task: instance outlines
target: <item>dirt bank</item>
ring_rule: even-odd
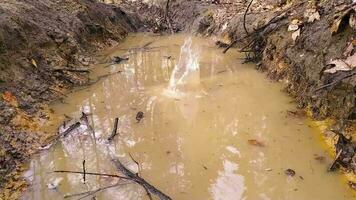
[[[85,84],[88,80],[88,74],[89,66],[93,61],[89,55],[96,50],[122,40],[128,33],[137,31],[140,24],[136,17],[114,6],[104,4],[89,0],[81,0],[77,1],[71,0],[58,1],[40,0],[32,1],[20,0],[16,1],[4,0],[0,2],[0,188],[4,187],[3,183],[10,181],[3,192],[8,195],[0,198],[10,199],[12,191],[24,186],[20,182],[10,183],[19,179],[19,176],[12,173],[14,169],[42,146],[50,136],[40,132],[40,128],[47,117],[45,110],[45,103],[63,96],[66,90],[76,85]]]

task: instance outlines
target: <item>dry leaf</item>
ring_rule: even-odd
[[[251,145],[262,147],[266,146],[263,144],[265,143],[263,143],[259,141],[254,139],[250,139],[249,141],[248,139],[248,143]]]
[[[288,31],[295,31],[299,29],[299,25],[300,21],[297,19],[293,19],[295,20],[292,20],[288,27]]]
[[[326,73],[335,73],[339,71],[349,71],[356,67],[356,54],[350,56],[345,60],[338,59],[340,60],[334,60],[326,64],[329,65],[334,65],[335,67],[329,69],[324,71]]]
[[[345,61],[352,69],[356,67],[356,53],[354,54],[353,55],[348,57]]]
[[[292,33],[292,37],[293,41],[297,41],[296,40],[300,35],[300,29],[298,29],[298,30]]]
[[[17,107],[18,105],[17,99],[16,96],[14,96],[11,92],[7,91],[6,91],[2,94],[2,98],[11,105]]]
[[[351,11],[353,11],[353,9],[349,9],[345,11],[342,14],[336,18],[333,23],[331,29],[332,34],[334,34],[338,32],[339,30],[340,25],[343,19],[349,14],[350,14]],[[355,18],[353,16],[354,12],[353,12],[350,17],[350,23],[355,23],[354,22],[354,19],[351,18]],[[355,25],[354,24],[350,24],[351,27]],[[351,21],[352,19],[352,22]]]
[[[307,9],[304,14],[304,17],[307,18],[309,23],[314,22],[316,20],[320,20],[320,16],[319,12],[315,9]]]
[[[356,13],[354,12],[353,12],[350,17],[349,24],[352,29],[356,30]]]
[[[31,59],[31,64],[36,68],[38,68],[36,61],[33,59]]]

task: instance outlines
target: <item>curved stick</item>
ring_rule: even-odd
[[[249,10],[249,9],[253,2],[253,0],[251,0],[245,11],[243,19],[243,26],[247,36],[248,35],[250,34],[247,29],[246,26],[246,19],[247,13]]]

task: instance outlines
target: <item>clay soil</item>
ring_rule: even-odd
[[[4,199],[15,199],[26,185],[18,174],[23,163],[48,143],[49,134],[41,132],[41,126],[48,118],[51,111],[46,107],[51,101],[61,99],[72,87],[87,84],[91,65],[96,62],[91,56],[99,49],[117,44],[130,32],[149,31],[160,33],[188,31],[204,36],[213,36],[223,51],[229,44],[234,43],[229,51],[241,50],[242,46],[248,52],[246,62],[256,62],[258,70],[264,71],[271,79],[285,83],[285,90],[294,97],[302,110],[291,113],[295,115],[306,114],[316,120],[325,122],[327,128],[323,129],[326,139],[331,138],[334,155],[342,149],[342,153],[336,164],[347,173],[354,174],[356,169],[355,143],[351,138],[356,135],[355,130],[356,111],[355,107],[356,81],[354,60],[350,70],[340,70],[333,73],[324,73],[335,66],[327,64],[334,60],[345,60],[354,55],[356,43],[355,19],[355,4],[350,0],[310,1],[263,1],[255,0],[246,13],[248,2],[236,0],[206,1],[185,1],[181,0],[171,1],[168,19],[165,4],[122,1],[109,4],[97,2],[93,0],[65,0],[61,1],[39,0],[35,1],[19,0],[2,0],[0,4],[0,186]],[[288,27],[296,21],[297,29],[289,32]],[[320,16],[311,21],[309,12]],[[293,33],[299,29],[299,36],[293,38]],[[350,185],[355,181],[350,177]],[[172,27],[167,24],[167,18]]]

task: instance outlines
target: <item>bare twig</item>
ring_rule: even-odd
[[[92,134],[94,139],[96,138],[94,129],[93,128],[89,123],[89,121],[86,113],[82,112],[82,116],[81,118],[85,123],[88,129]]]
[[[135,160],[131,154],[130,152],[129,155],[130,157],[133,161],[133,163],[134,161],[137,166],[140,173],[140,164]]]
[[[57,69],[53,69],[53,71],[66,71],[73,72],[86,73],[90,73],[90,70],[85,68],[81,69],[69,68],[55,68]]]
[[[353,72],[349,74],[347,74],[330,83],[326,84],[323,85],[315,89],[314,92],[316,92],[329,87],[333,86],[337,84],[343,80],[351,77],[355,75],[356,75],[356,71],[354,72]]]
[[[98,176],[111,177],[123,179],[127,180],[131,180],[131,179],[124,176],[116,175],[112,174],[100,173],[90,172],[86,172],[86,175]],[[60,170],[55,170],[57,171],[53,171],[53,173],[61,173],[78,174],[83,174],[83,172],[77,171]]]
[[[342,149],[340,150],[339,151],[333,161],[328,169],[328,171],[333,171],[335,168],[335,166],[337,162],[343,151]]]
[[[108,139],[108,141],[112,141],[117,134],[118,122],[119,119],[117,118],[115,118],[114,127],[112,133]]]
[[[86,170],[85,161],[84,159],[82,163],[83,173],[83,181],[85,185],[86,179]]]
[[[115,187],[122,185],[130,184],[132,182],[126,182],[124,183],[119,183],[112,185],[96,189],[91,191],[83,192],[75,194],[65,195],[64,198],[71,198],[81,196],[83,196],[77,200],[83,199],[89,196],[91,196],[99,192]]]
[[[145,180],[136,174],[132,172],[123,165],[119,160],[120,159],[113,159],[114,164],[115,164],[117,169],[123,174],[127,177],[129,178],[133,181],[145,188],[145,190],[152,194],[157,196],[158,197],[162,200],[172,200],[169,196],[165,194],[153,186]]]
[[[62,135],[65,137],[71,132],[79,127],[80,127],[81,123],[80,122],[76,122],[76,123],[72,125],[58,136],[60,137]]]
[[[286,18],[286,13],[290,11],[290,10],[306,3],[308,1],[305,1],[301,2],[291,6],[284,10],[277,12],[278,13],[265,24],[258,28],[253,31],[253,33],[250,33],[240,38],[238,38],[231,42],[231,44],[222,52],[225,53],[228,51],[228,50],[239,42],[240,42],[250,37],[255,37],[257,36],[266,29],[270,25],[279,21]],[[248,9],[246,9],[245,14],[246,16],[247,14]],[[247,30],[244,24],[245,31],[249,32]],[[253,0],[250,2],[251,4]],[[244,22],[245,24],[245,20],[244,18]],[[266,34],[265,32],[264,34]],[[244,17],[245,19],[245,16]]]
[[[243,26],[247,36],[248,35],[250,34],[247,29],[246,26],[246,19],[247,13],[249,10],[249,9],[253,2],[253,0],[251,0],[245,11],[243,18]]]

